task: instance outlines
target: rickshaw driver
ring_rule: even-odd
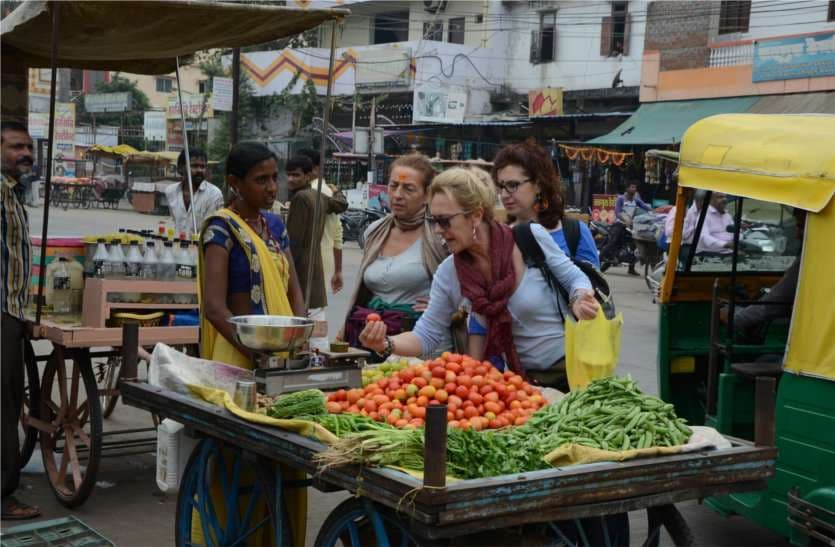
[[[745,306],[735,310],[734,317],[734,327],[747,338],[756,338],[760,330],[772,320],[790,317],[798,282],[801,254],[794,261],[784,273],[780,280],[763,296],[757,301],[773,304]],[[796,208],[792,211],[796,221],[797,238],[802,242],[806,218],[806,210]],[[728,317],[728,307],[723,307],[720,311],[720,320],[727,325]]]

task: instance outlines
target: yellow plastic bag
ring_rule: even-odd
[[[566,369],[568,382],[571,390],[585,387],[594,380],[612,376],[617,365],[620,350],[621,332],[623,321],[622,314],[618,314],[611,320],[607,320],[602,310],[598,310],[597,316],[593,319],[576,322],[572,321],[566,321],[565,326],[566,331],[565,336]]]

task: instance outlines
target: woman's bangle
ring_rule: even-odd
[[[385,343],[383,351],[380,355],[383,359],[386,359],[393,354],[394,350],[394,346],[392,338],[390,336],[386,336]]]

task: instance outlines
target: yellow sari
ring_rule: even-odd
[[[199,255],[199,280],[198,297],[200,305],[200,349],[202,358],[225,363],[248,369],[252,368],[252,361],[244,355],[211,324],[204,314],[203,301],[206,281],[203,277],[205,247],[213,239],[210,231],[218,228],[210,225],[210,219],[219,218],[223,220],[229,235],[243,250],[249,262],[252,285],[250,296],[255,314],[292,316],[293,312],[287,295],[289,284],[289,265],[283,253],[272,250],[256,232],[234,212],[224,207],[212,215],[205,221],[201,236],[201,251]],[[293,488],[283,492],[295,547],[303,547],[305,543],[307,508],[307,493],[305,488]],[[217,519],[223,523],[226,517],[220,478],[217,473],[213,480],[211,495],[214,507],[218,510]],[[198,514],[192,513],[192,543],[204,543],[203,536]],[[306,479],[305,473],[282,465],[282,475],[285,480],[295,481]],[[276,545],[272,529],[269,533],[257,533],[256,545]],[[248,485],[254,481],[254,472],[250,471],[241,475],[241,485]]]

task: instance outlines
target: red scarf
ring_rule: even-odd
[[[468,253],[454,254],[454,261],[462,293],[472,304],[473,311],[482,315],[487,319],[487,337],[483,359],[495,356],[503,356],[511,369],[518,374],[525,375],[517,354],[512,333],[512,318],[508,308],[508,302],[515,289],[516,277],[513,262],[514,239],[511,228],[496,222],[488,223],[490,235],[489,251],[492,279],[489,283],[475,267],[473,259]]]

